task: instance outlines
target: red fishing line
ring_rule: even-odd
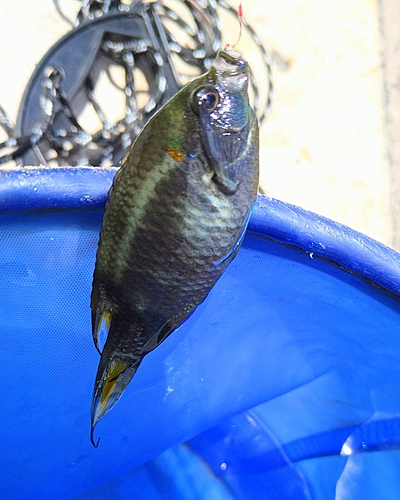
[[[225,45],[225,49],[229,50],[230,49],[235,49],[236,46],[240,41],[242,35],[243,17],[243,11],[242,2],[240,2],[237,13],[238,14],[239,24],[239,35],[237,40],[235,44],[232,45],[228,43]]]

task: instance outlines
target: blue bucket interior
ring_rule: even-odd
[[[0,310],[2,387],[0,421],[0,498],[11,499],[276,499],[391,499],[400,497],[400,298],[399,254],[357,232],[296,207],[263,197],[258,199],[244,243],[238,255],[206,299],[189,320],[146,357],[122,399],[95,429],[101,440],[97,450],[90,443],[90,409],[94,378],[99,358],[92,341],[89,302],[96,250],[105,200],[115,169],[103,172],[90,168],[52,171],[4,172],[0,175]]]

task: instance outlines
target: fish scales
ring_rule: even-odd
[[[208,73],[188,84],[165,105],[145,126],[114,179],[105,212],[96,260],[91,303],[92,311],[93,335],[97,348],[99,331],[104,328],[108,334],[96,378],[92,409],[92,430],[99,420],[114,406],[130,381],[145,354],[153,349],[184,321],[203,300],[238,251],[258,187],[258,123],[248,102],[247,90],[248,66],[238,54],[221,51],[214,65]]]

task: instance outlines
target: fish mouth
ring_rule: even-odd
[[[224,77],[241,76],[248,76],[248,63],[242,58],[241,53],[233,49],[225,49],[219,51],[216,58],[215,62],[213,64],[218,74]]]

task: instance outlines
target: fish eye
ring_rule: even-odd
[[[197,105],[202,106],[209,112],[213,111],[218,105],[220,101],[220,97],[217,91],[213,89],[204,89],[197,93]]]
[[[202,96],[201,103],[208,110],[214,110],[218,103],[218,99],[215,93],[211,92],[209,92]]]

